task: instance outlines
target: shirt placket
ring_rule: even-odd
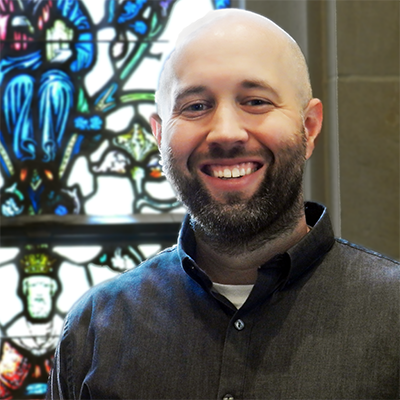
[[[253,322],[248,314],[243,315],[239,310],[234,315],[230,322],[226,333],[222,358],[220,378],[217,398],[220,400],[230,400],[243,399],[243,393],[245,380],[251,333]]]

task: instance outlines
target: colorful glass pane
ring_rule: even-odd
[[[156,143],[151,133],[148,118],[154,110],[154,94],[160,66],[171,48],[171,41],[184,26],[214,7],[228,7],[231,3],[226,0],[85,0],[0,0],[1,60],[0,65],[1,101],[0,152],[1,192],[1,215],[7,217],[22,215],[112,214],[168,212],[180,207],[161,170]]]
[[[144,259],[174,243],[180,219],[176,214],[183,211],[161,171],[157,149],[147,119],[155,111],[154,94],[160,66],[171,49],[171,43],[183,27],[212,9],[231,6],[229,0],[0,0],[0,172],[1,216],[3,227],[2,247],[0,253],[0,399],[44,399],[47,377],[52,364],[52,357],[66,313],[74,302],[89,288],[136,266]],[[133,235],[116,225],[108,229],[121,233],[111,239],[103,229],[94,236],[86,235],[85,225],[78,225],[70,236],[64,236],[73,214],[106,216],[109,222],[114,216],[140,213],[149,219],[151,214],[168,214],[177,221],[154,228],[132,224]],[[9,229],[18,218],[36,218],[48,216],[47,223],[62,217],[66,225],[57,225],[58,232],[42,236],[37,231],[42,225],[23,226],[13,237]]]

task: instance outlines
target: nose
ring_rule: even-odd
[[[211,146],[219,146],[227,148],[234,147],[238,145],[243,145],[249,139],[248,134],[243,125],[243,122],[240,117],[240,110],[238,110],[232,105],[219,105],[214,112],[206,142]]]

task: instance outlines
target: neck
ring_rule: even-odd
[[[297,243],[306,235],[309,230],[306,223],[305,216],[303,216],[292,230],[270,240],[262,241],[257,245],[257,238],[251,243],[244,246],[238,252],[224,252],[219,250],[215,243],[210,243],[205,236],[195,232],[197,246],[196,253],[196,261],[200,268],[206,272],[212,281],[217,283],[238,285],[243,284],[254,284],[257,278],[258,268],[276,255],[283,253]]]

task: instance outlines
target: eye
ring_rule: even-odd
[[[245,105],[254,106],[272,105],[274,105],[270,101],[262,99],[251,99],[244,102]]]
[[[195,103],[197,104],[193,104],[185,108],[185,111],[204,111],[206,107],[205,104],[199,103]]]
[[[201,116],[208,111],[211,107],[211,105],[207,103],[203,102],[197,102],[185,106],[182,108],[181,113],[184,117],[193,118]]]
[[[244,107],[244,109],[250,113],[264,113],[270,111],[274,106],[274,104],[270,101],[266,99],[256,98],[251,98],[249,99],[245,99],[245,100],[241,102],[242,107]]]

